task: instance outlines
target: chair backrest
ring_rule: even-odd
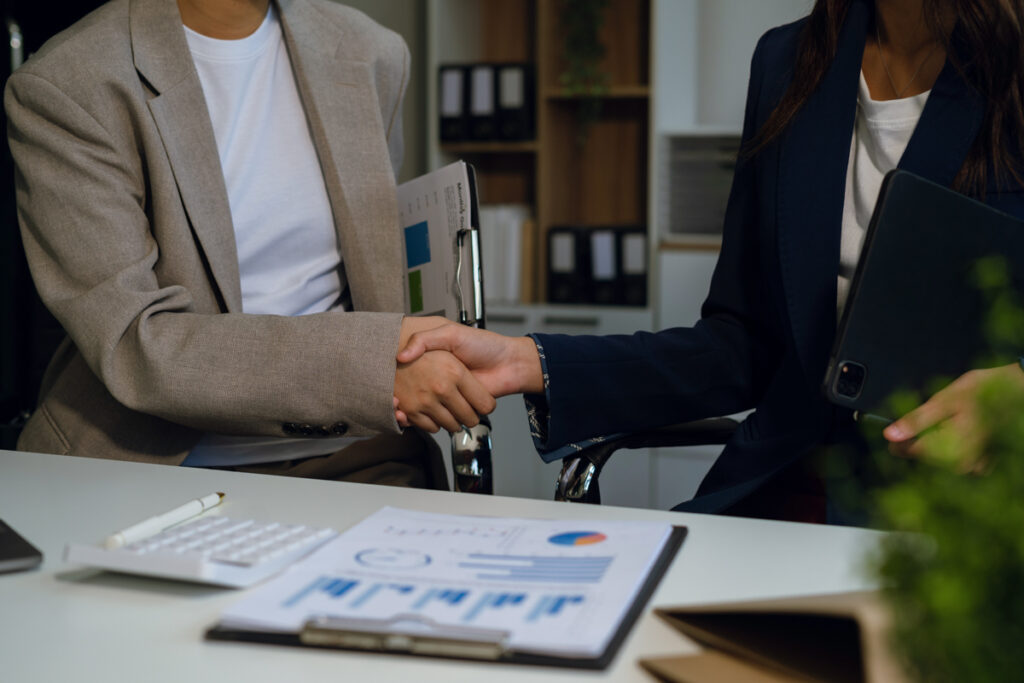
[[[563,466],[556,484],[554,501],[601,504],[599,477],[604,466],[614,453],[621,449],[660,447],[678,447],[702,445],[723,444],[729,440],[739,425],[735,418],[719,417],[666,426],[642,432],[627,433],[614,438],[602,439],[563,458]]]

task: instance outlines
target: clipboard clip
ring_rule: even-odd
[[[330,616],[319,616],[307,621],[299,634],[300,640],[304,645],[371,651],[452,657],[496,661],[508,654],[509,632],[495,629],[472,628],[442,624],[420,615],[400,614],[387,619],[349,618]]]
[[[458,307],[459,323],[475,327],[483,327],[484,317],[484,306],[483,283],[480,253],[479,232],[477,228],[463,228],[456,233],[456,256],[455,291]],[[467,307],[465,294],[463,290],[463,262],[468,247],[469,277],[472,289],[472,297],[471,304]]]

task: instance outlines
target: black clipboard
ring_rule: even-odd
[[[458,322],[472,327],[485,328],[485,307],[480,229],[480,219],[476,172],[473,164],[465,163],[470,198],[469,215],[469,226],[459,231],[456,236],[457,263],[456,268],[456,297],[458,301]],[[468,272],[463,276],[464,266]]]
[[[994,255],[1004,257],[1018,298],[1024,295],[1024,222],[904,170],[895,170],[886,174],[868,230],[824,379],[824,392],[830,402],[887,422],[900,416],[888,414],[886,402],[896,390],[909,390],[927,393],[935,379],[954,379],[978,363],[980,357],[990,351],[984,332],[985,303],[983,294],[975,284],[973,274],[979,259]],[[1020,349],[1005,358],[1005,364],[1015,361]]]
[[[389,624],[380,620],[346,620],[312,619],[300,633],[265,632],[226,628],[216,625],[204,632],[206,640],[242,642],[419,656],[501,663],[602,670],[610,665],[674,558],[686,537],[687,527],[675,526],[651,568],[645,580],[604,651],[596,657],[565,657],[512,651],[503,644],[501,631],[442,626],[429,633],[418,629],[414,632],[398,631],[389,628]]]

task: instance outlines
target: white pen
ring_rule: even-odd
[[[160,532],[172,526],[197,515],[221,503],[225,495],[221,492],[216,492],[200,498],[194,499],[165,513],[149,518],[113,534],[105,539],[104,545],[108,549],[115,549]]]

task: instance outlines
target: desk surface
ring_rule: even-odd
[[[650,614],[650,607],[723,600],[798,595],[869,587],[858,568],[864,551],[877,541],[879,533],[862,530],[622,508],[583,506],[541,501],[281,478],[268,476],[0,451],[0,517],[45,553],[41,570],[0,576],[0,676],[6,681],[274,681],[466,681],[579,680],[652,681],[635,662],[639,657],[693,652],[693,646]],[[379,655],[202,641],[202,633],[241,592],[75,568],[61,561],[66,541],[95,542],[118,528],[214,490],[225,491],[224,514],[345,529],[385,504],[434,512],[531,517],[665,520],[690,527],[688,539],[611,667],[603,673]]]

